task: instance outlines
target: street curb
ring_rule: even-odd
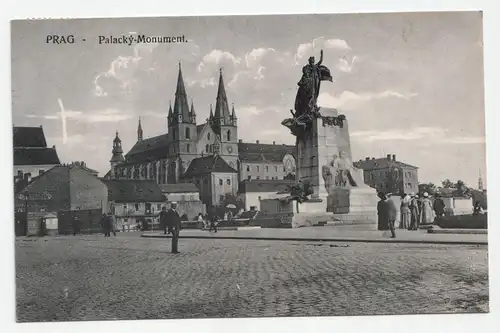
[[[179,238],[192,239],[217,239],[240,240],[256,240],[279,241],[294,241],[317,242],[339,242],[362,243],[373,243],[410,244],[427,244],[450,245],[488,245],[488,242],[460,241],[415,240],[385,239],[380,239],[338,238],[290,238],[268,237],[256,237],[218,236],[179,236]],[[169,235],[146,235],[142,234],[141,237],[146,238],[171,238]]]
[[[427,233],[432,234],[479,234],[486,235],[488,234],[487,229],[453,229],[447,228],[449,229],[437,228],[429,228],[431,229],[427,229]]]

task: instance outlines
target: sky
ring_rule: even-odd
[[[12,22],[12,88],[13,122],[15,126],[43,126],[49,145],[56,145],[61,162],[84,161],[103,175],[109,170],[113,138],[118,130],[126,152],[137,140],[137,124],[140,116],[145,138],[166,133],[168,106],[173,103],[179,62],[181,62],[188,98],[193,101],[199,124],[208,117],[211,103],[215,106],[219,71],[222,67],[229,103],[234,105],[239,121],[239,138],[248,142],[258,140],[262,143],[294,143],[294,137],[280,124],[293,106],[302,67],[312,55],[319,59],[320,49],[324,50],[323,64],[330,68],[335,81],[322,83],[318,106],[337,108],[349,121],[353,160],[395,154],[398,160],[419,167],[419,181],[439,184],[443,179],[460,180],[475,188],[480,171],[486,184],[486,161],[482,29],[482,15],[478,12],[438,12],[432,13],[408,13],[211,17],[92,19],[17,21]],[[106,45],[98,43],[99,36],[117,36],[143,34],[150,36],[185,36],[188,42],[177,44]],[[46,36],[52,34],[75,36],[75,44],[46,44]]]

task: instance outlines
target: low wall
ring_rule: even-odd
[[[474,215],[470,214],[469,215],[465,215],[447,216],[435,219],[435,224],[444,229],[487,229],[487,214]]]

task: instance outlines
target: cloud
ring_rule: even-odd
[[[336,68],[342,72],[349,73],[351,73],[354,68],[354,65],[359,62],[360,62],[360,60],[359,56],[355,56],[357,55],[353,56],[352,56],[350,61],[345,57],[341,58],[338,63]]]
[[[413,129],[397,129],[386,131],[363,131],[353,132],[349,135],[353,138],[353,140],[365,142],[384,141],[423,141],[423,143],[432,143],[433,145],[440,144],[476,144],[485,143],[485,137],[469,137],[457,136],[450,134],[448,130],[440,127],[418,127]]]
[[[295,60],[297,64],[301,64],[305,58],[308,58],[323,49],[325,53],[346,52],[351,51],[351,48],[345,40],[335,38],[327,39],[324,37],[320,37],[312,40],[312,42],[308,43],[299,44],[297,48],[295,56]]]
[[[77,111],[71,110],[64,110],[64,118],[89,123],[100,123],[117,122],[127,120],[133,118],[134,116],[130,111],[126,112],[115,109],[109,108],[110,109],[96,110]],[[61,119],[61,114],[55,114],[53,115],[38,116],[36,115],[28,115],[25,117],[31,118],[56,119]]]
[[[358,107],[362,104],[376,99],[395,98],[407,100],[419,95],[415,93],[401,93],[396,91],[390,90],[380,92],[376,93],[356,93],[349,91],[343,91],[338,97],[331,94],[327,92],[320,93],[318,97],[318,105],[325,107],[339,108],[343,107],[354,108]]]

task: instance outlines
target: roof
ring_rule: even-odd
[[[290,187],[294,185],[296,182],[292,180],[260,180],[245,180],[239,183],[239,193],[262,192],[281,192],[286,190]]]
[[[208,123],[204,123],[196,126],[197,134],[198,139],[200,135],[203,130],[207,124]]]
[[[246,163],[273,162],[281,162],[286,154],[290,154],[296,158],[296,147],[293,145],[266,144],[254,143],[250,143],[238,142],[239,158],[242,163],[248,162]]]
[[[38,127],[13,127],[13,147],[29,147],[46,148],[47,144],[43,130],[42,126]]]
[[[14,165],[56,165],[61,164],[55,148],[14,148]]]
[[[238,173],[235,169],[228,165],[226,161],[218,155],[208,156],[193,159],[183,177],[184,178],[202,175],[205,175],[211,173]]]
[[[194,193],[194,192],[198,193],[199,191],[195,184],[191,183],[179,183],[177,184],[165,184],[159,185],[160,188],[163,193]]]
[[[108,200],[116,202],[121,202],[125,203],[132,202],[163,202],[165,199],[160,188],[155,180],[101,180],[108,188]]]
[[[356,167],[364,170],[385,169],[394,166],[394,167],[409,168],[418,169],[418,167],[398,161],[390,160],[387,158],[378,158],[376,159],[362,160],[352,163]]]
[[[125,156],[125,162],[122,164],[134,164],[139,163],[150,162],[155,161],[159,159],[167,158],[168,154],[169,141],[168,140],[168,134],[164,134],[142,140],[137,142],[132,148]]]

